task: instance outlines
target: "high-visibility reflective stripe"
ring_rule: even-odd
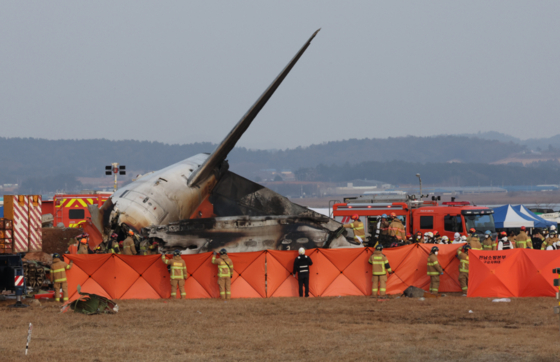
[[[55,298],[55,301],[60,301],[60,298]]]
[[[173,292],[172,291],[171,296],[176,296],[176,291],[175,293]]]
[[[380,291],[384,292],[387,290],[384,288],[380,288]]]
[[[431,263],[429,261],[427,265],[430,266],[434,266],[440,263],[436,262]]]
[[[378,262],[374,261],[372,262],[370,263],[372,264],[379,265],[383,265],[386,263],[382,261]]]
[[[231,292],[227,291],[226,294],[231,294]]]
[[[68,298],[63,298],[63,301],[68,301]]]
[[[71,268],[71,265],[67,265],[66,268],[67,270]]]
[[[468,289],[468,287],[462,287],[462,291],[463,289],[464,291]]]
[[[226,293],[224,292],[220,292],[221,295]]]
[[[56,273],[65,271],[65,270],[63,267],[62,269],[58,269],[54,270],[51,269],[51,272]]]
[[[182,275],[173,275],[172,274],[171,279],[177,279],[181,280],[179,279],[184,279],[184,276]]]
[[[186,293],[181,293],[181,296],[186,296]]]
[[[378,289],[372,289],[372,293],[373,291],[374,293],[378,291]]]
[[[174,269],[186,269],[186,267],[184,266],[172,266],[169,268]]]
[[[437,272],[427,272],[427,275],[438,275],[441,273]]]
[[[61,279],[55,279],[54,283],[55,282],[56,283],[60,282],[64,282],[67,281],[67,278],[63,278]]]
[[[462,272],[467,273],[470,271],[467,269],[462,269],[462,268],[458,271]]]

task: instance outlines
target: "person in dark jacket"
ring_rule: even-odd
[[[294,260],[293,274],[294,278],[296,273],[298,273],[299,296],[303,298],[303,287],[305,284],[305,297],[309,297],[309,267],[313,264],[311,258],[305,254],[305,249],[300,247],[299,252],[299,256]]]

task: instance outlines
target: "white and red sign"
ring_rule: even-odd
[[[18,287],[23,287],[24,283],[24,276],[15,276],[14,281],[15,286]]]

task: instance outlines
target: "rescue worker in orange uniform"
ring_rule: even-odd
[[[165,254],[162,254],[162,260],[166,265],[170,265],[171,299],[176,298],[177,287],[179,288],[180,292],[181,299],[186,299],[186,293],[184,285],[187,278],[187,269],[185,261],[181,258],[179,249],[173,252],[173,259],[166,259]]]
[[[442,237],[436,229],[433,233],[433,239],[435,244],[441,244],[441,241]]]
[[[89,251],[88,242],[87,238],[84,237],[79,240],[79,242],[77,254],[89,254]]]
[[[369,263],[372,264],[372,298],[376,298],[379,290],[379,299],[386,299],[386,291],[387,273],[392,274],[393,272],[386,256],[382,253],[383,247],[382,245],[377,245],[374,252],[369,259]]]
[[[224,300],[229,300],[231,297],[231,279],[233,275],[233,263],[229,257],[228,257],[226,249],[220,249],[220,257],[216,259],[216,252],[214,251],[212,259],[212,263],[218,265],[218,282],[220,293],[220,297]]]
[[[431,252],[427,260],[427,275],[431,278],[430,289],[431,294],[438,294],[439,288],[440,279],[440,275],[443,275],[443,270],[438,260],[437,255],[440,249],[436,246],[431,248]]]
[[[354,214],[352,217],[353,222],[348,224],[344,224],[343,227],[346,228],[350,228],[353,230],[354,234],[354,241],[357,243],[362,244],[365,240],[365,233],[364,224],[361,222],[358,214]]]
[[[135,245],[133,238],[134,236],[134,232],[130,229],[128,232],[128,237],[124,240],[123,245],[123,254],[126,255],[136,255],[137,253]]]
[[[458,278],[461,288],[463,292],[463,296],[467,296],[468,289],[469,267],[469,261],[468,250],[471,249],[467,244],[462,247],[462,253],[457,254],[460,261],[459,266],[459,278]]]
[[[148,254],[146,255],[153,255],[157,254],[158,248],[158,243],[155,241],[154,241],[149,245],[148,250]]]
[[[522,226],[521,229],[520,233],[517,235],[515,239],[517,248],[524,248],[533,249],[532,242],[531,238],[527,235],[525,226]]]
[[[485,237],[482,243],[483,250],[487,251],[490,250],[495,250],[497,249],[497,245],[495,240],[492,239],[492,235],[491,231],[487,230],[485,233]]]
[[[405,239],[406,237],[406,233],[404,225],[395,213],[391,213],[392,221],[390,225],[388,230],[389,236],[390,236],[397,239],[397,241],[401,241]]]
[[[67,283],[66,270],[72,269],[73,261],[70,261],[70,264],[66,264],[63,260],[60,254],[55,253],[53,256],[53,262],[51,266],[50,273],[50,278],[54,285],[55,297],[55,301],[60,301],[60,289],[62,289],[63,302],[68,301],[68,287]]]

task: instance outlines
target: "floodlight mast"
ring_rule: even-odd
[[[121,175],[126,175],[126,166],[124,165],[119,165],[119,163],[112,163],[111,165],[105,166],[105,174],[108,175],[114,174],[114,192],[118,191],[117,190],[118,184],[117,176],[120,174]]]

